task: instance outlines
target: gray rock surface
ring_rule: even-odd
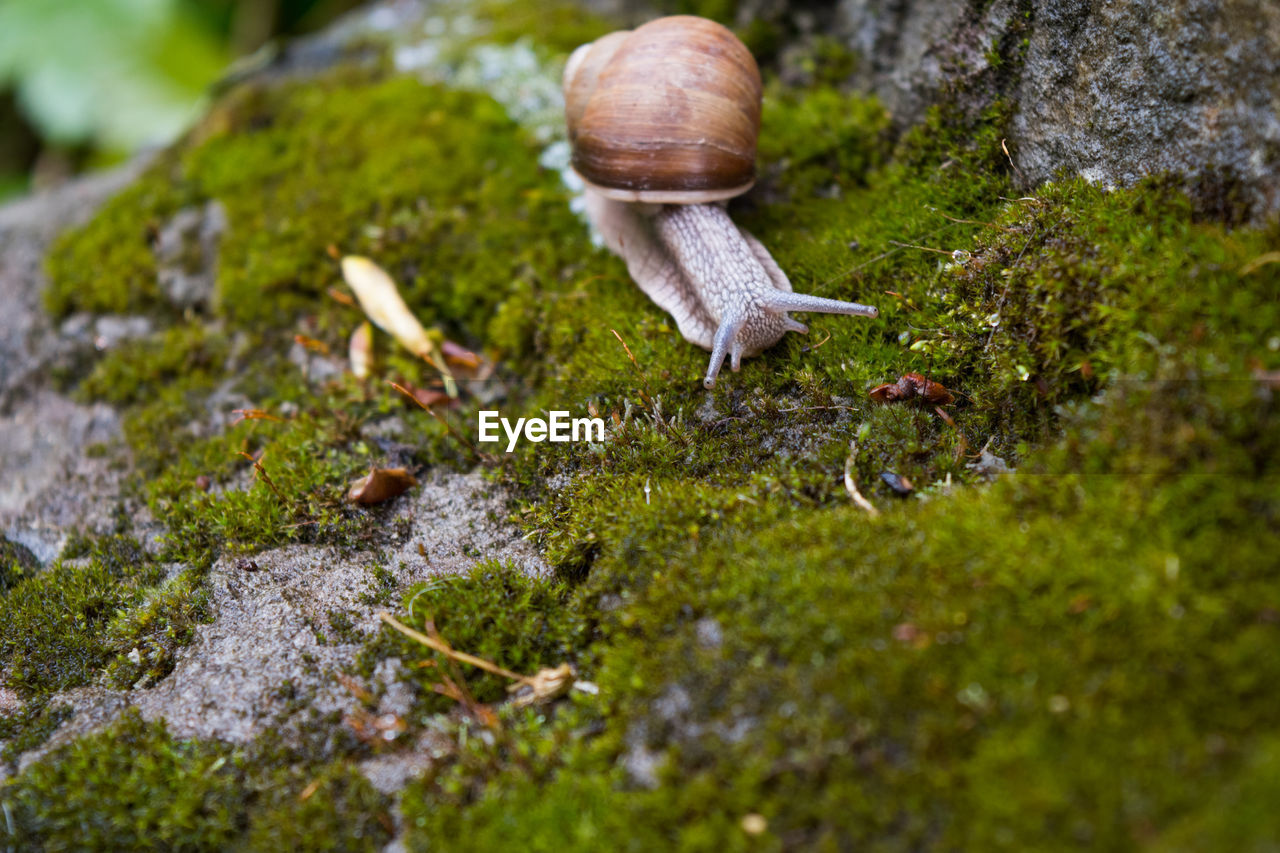
[[[1015,107],[1008,142],[1016,164],[1028,186],[1048,180],[1061,170],[1107,184],[1129,184],[1148,174],[1167,171],[1182,174],[1208,211],[1230,218],[1242,211],[1257,217],[1280,212],[1280,4],[1267,0],[1096,3],[1083,0],[995,0],[845,0],[838,8],[832,26],[863,58],[855,81],[882,96],[901,125],[917,121],[927,106],[976,81],[980,96],[1007,98]],[[1023,67],[994,74],[986,51],[998,44],[1006,55],[1026,39]]]
[[[353,709],[358,703],[336,678],[355,661],[361,643],[379,627],[378,612],[391,606],[380,601],[375,565],[392,574],[398,589],[429,578],[466,571],[476,563],[476,554],[512,563],[526,573],[543,577],[551,571],[535,550],[504,520],[504,497],[477,473],[437,473],[395,505],[395,515],[384,527],[387,537],[379,549],[352,554],[321,546],[294,545],[259,554],[248,559],[224,558],[210,572],[209,583],[214,621],[198,627],[194,641],[180,652],[174,671],[154,686],[122,691],[88,687],[65,691],[50,703],[70,705],[76,713],[40,748],[24,754],[18,764],[21,769],[63,743],[109,723],[128,707],[136,707],[145,719],[164,719],[175,735],[246,743],[270,727],[287,733],[316,718]],[[383,762],[369,769],[381,778],[402,780],[424,766],[423,755],[408,755],[399,763]],[[387,713],[403,713],[411,697],[403,695],[406,685],[394,682],[390,672],[380,672]],[[346,615],[351,629],[338,632],[330,623],[330,614]]]
[[[106,532],[111,530],[121,475],[106,459],[87,454],[89,446],[111,441],[120,434],[119,416],[107,406],[78,404],[51,388],[51,374],[56,367],[94,350],[104,349],[127,336],[146,333],[151,325],[136,318],[75,318],[55,328],[41,307],[41,292],[45,284],[43,261],[48,245],[64,229],[85,221],[103,201],[133,180],[145,165],[145,157],[117,170],[80,179],[61,188],[0,207],[0,327],[0,535],[27,547],[44,563],[54,558],[71,530]]]

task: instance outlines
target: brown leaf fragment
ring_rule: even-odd
[[[412,397],[422,406],[428,409],[439,406],[449,406],[454,404],[457,399],[451,397],[445,392],[439,389],[421,388],[412,388]]]
[[[378,504],[397,496],[417,485],[417,480],[405,468],[382,468],[372,467],[368,474],[352,482],[347,496],[349,501],[366,505]]]
[[[271,414],[261,409],[250,408],[248,409],[233,409],[231,413],[240,416],[233,422],[233,426],[245,420],[254,420],[259,419],[279,422],[283,422],[284,419]]]
[[[294,341],[306,349],[318,353],[327,355],[330,351],[329,346],[324,342],[312,337],[300,333],[294,335]]]
[[[479,355],[449,340],[444,340],[441,344],[441,351],[446,361],[451,364],[472,369],[480,368],[481,360]]]
[[[954,397],[947,388],[939,383],[929,379],[918,373],[907,373],[900,377],[897,382],[877,386],[869,391],[869,396],[878,402],[886,403],[919,400],[932,405],[948,404],[954,401]]]

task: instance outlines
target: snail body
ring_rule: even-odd
[[[760,242],[731,221],[723,202],[752,188],[762,92],[759,70],[749,51],[727,28],[706,19],[676,15],[652,21],[632,31],[617,31],[578,48],[567,63],[564,80],[566,116],[574,168],[586,185],[586,213],[611,250],[625,261],[631,276],[653,301],[673,316],[683,337],[713,353],[703,384],[712,388],[726,357],[736,372],[742,357],[755,355],[776,343],[788,331],[806,332],[807,328],[787,315],[790,310],[877,316],[873,307],[792,292],[789,280]]]

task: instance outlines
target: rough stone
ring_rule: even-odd
[[[1104,184],[1128,185],[1148,174],[1168,171],[1185,175],[1194,194],[1217,215],[1233,213],[1225,207],[1233,200],[1256,218],[1280,211],[1280,6],[1268,0],[1240,0],[1225,4],[1200,0],[1099,4],[1076,0],[996,0],[844,0],[830,25],[862,59],[853,82],[880,95],[902,127],[919,120],[929,105],[963,90],[991,67],[987,52],[1008,36],[1029,40],[1020,74],[980,78],[978,97],[1007,99],[1015,108],[1008,141],[1017,167],[1027,185],[1041,183],[1063,170]]]
[[[145,719],[164,719],[175,735],[246,743],[270,727],[287,733],[317,717],[349,710],[355,702],[336,676],[353,665],[363,639],[379,629],[378,612],[386,607],[375,599],[374,565],[391,572],[400,588],[434,577],[464,572],[476,563],[475,553],[510,563],[530,575],[547,576],[550,569],[515,527],[502,522],[504,496],[475,472],[434,474],[408,497],[399,499],[381,552],[349,553],[326,547],[294,545],[253,556],[254,570],[243,569],[238,558],[223,558],[209,574],[214,621],[198,628],[194,641],[180,652],[174,671],[153,687],[119,691],[97,687],[77,688],[54,697],[53,704],[70,704],[76,713],[40,748],[21,756],[21,768],[63,743],[109,723],[128,707],[137,707]],[[383,713],[401,713],[410,701],[403,685],[389,686],[390,673],[382,671],[376,680],[388,685]],[[390,778],[413,772],[425,759],[408,755],[408,765],[370,770],[372,776]],[[353,633],[334,632],[328,620],[334,612],[349,618]]]
[[[162,291],[173,305],[181,309],[192,309],[208,306],[213,300],[217,267],[218,242],[227,225],[225,209],[221,203],[214,200],[201,207],[184,208],[174,215],[166,225],[159,230],[154,250],[157,266],[157,279]]]

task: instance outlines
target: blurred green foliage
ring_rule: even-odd
[[[31,171],[56,178],[79,169],[119,159],[145,146],[168,143],[194,118],[201,106],[204,93],[235,55],[251,52],[273,37],[315,28],[355,4],[355,0],[92,0],[7,0],[0,4],[0,197],[25,190]]]

